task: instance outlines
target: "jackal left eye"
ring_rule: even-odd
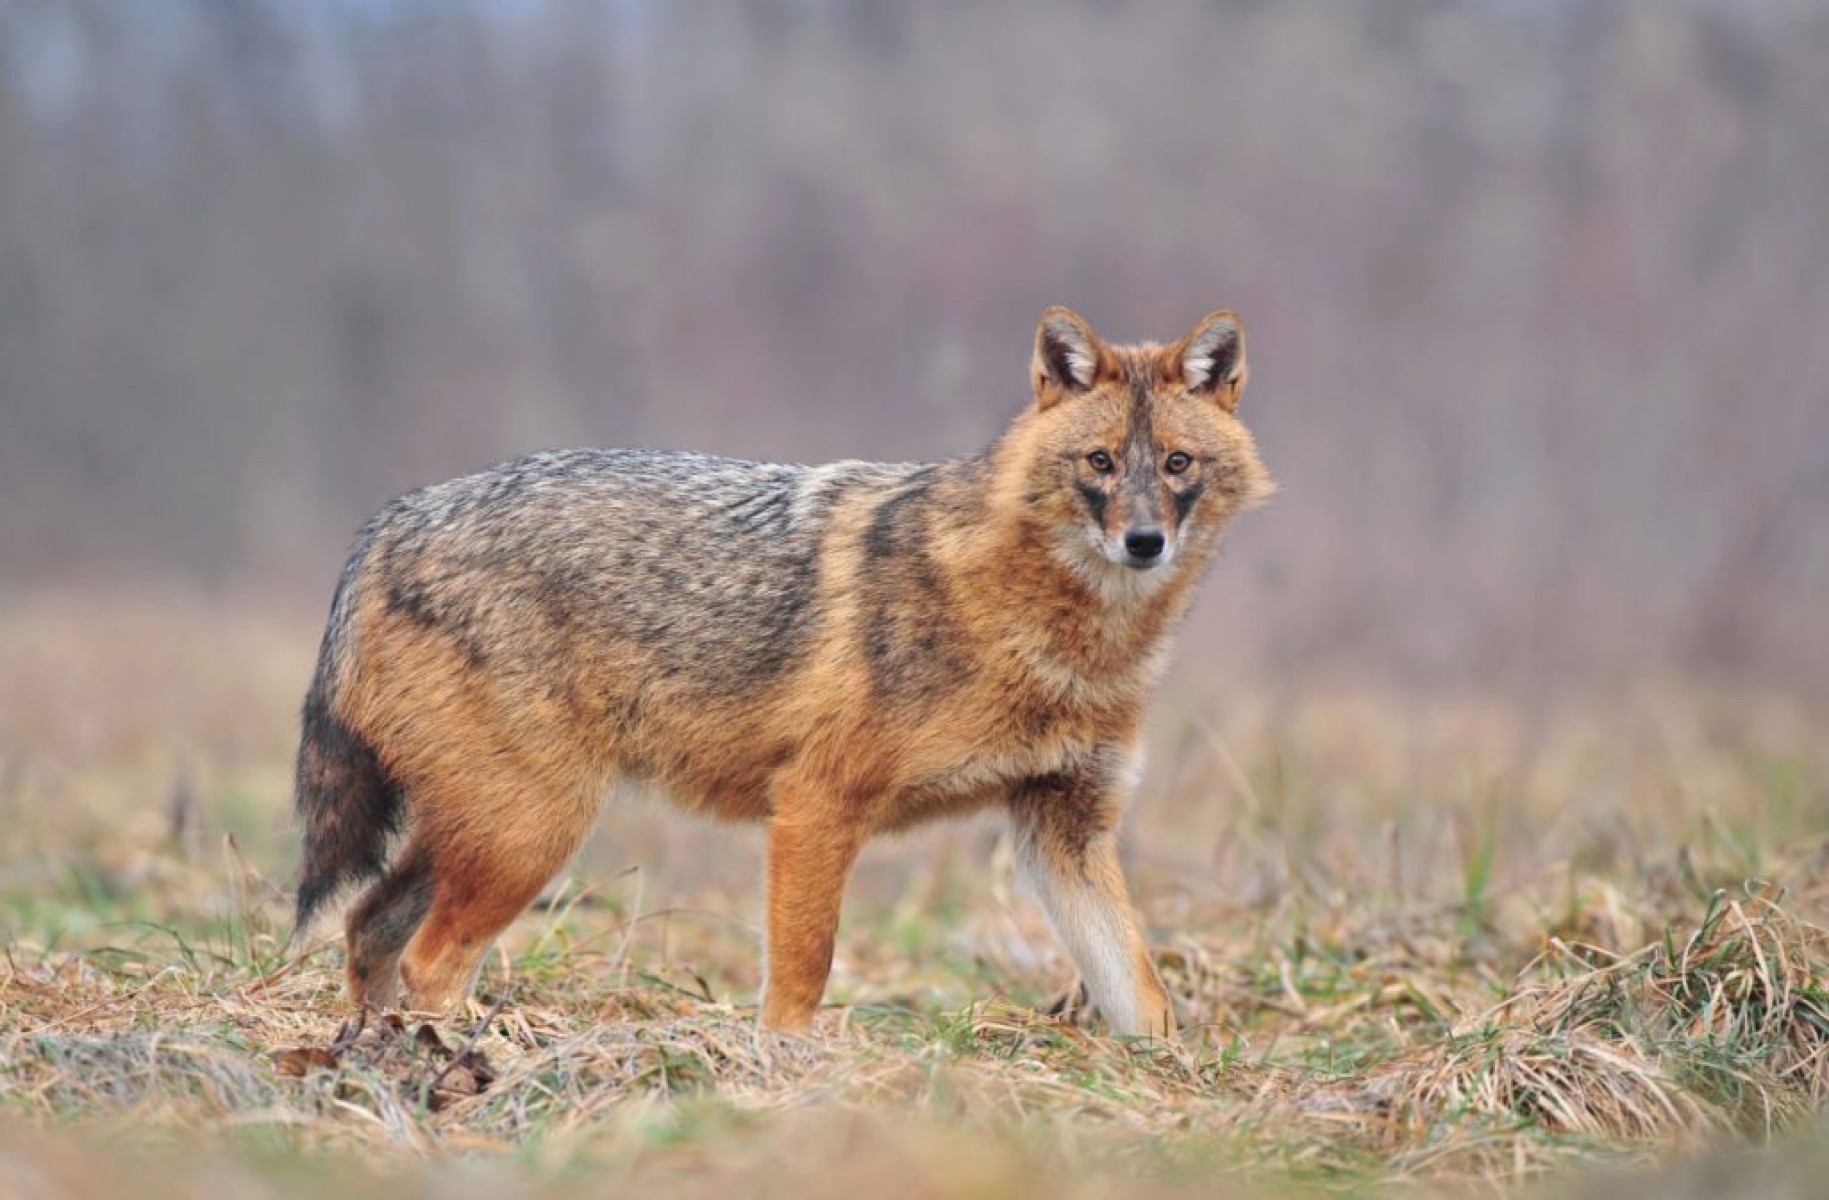
[[[1170,475],[1178,475],[1186,471],[1192,464],[1191,456],[1184,452],[1177,451],[1170,454],[1165,461],[1164,468]]]

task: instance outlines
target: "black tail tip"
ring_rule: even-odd
[[[336,888],[330,881],[312,879],[302,882],[298,890],[295,907],[294,926],[289,945],[296,944],[308,931],[318,911]]]

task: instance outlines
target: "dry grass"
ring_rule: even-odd
[[[1036,913],[1010,889],[1006,850],[986,823],[945,829],[873,850],[854,889],[818,1041],[764,1036],[754,1026],[756,840],[618,800],[584,861],[502,941],[466,1022],[346,1021],[334,944],[281,957],[292,846],[285,791],[294,707],[313,647],[313,614],[248,617],[236,607],[60,600],[13,607],[0,626],[0,1175],[50,1197],[146,1183],[149,1155],[170,1194],[385,1194],[404,1185],[493,1195],[659,1185],[682,1194],[965,1195],[1213,1192],[1214,1188],[1492,1192],[1553,1185],[1598,1166],[1680,1172],[1604,1184],[1610,1194],[1786,1194],[1815,1153],[1746,1161],[1732,1147],[1807,1138],[1829,1085],[1829,880],[1823,871],[1829,799],[1814,713],[1756,696],[1641,691],[1603,709],[1567,704],[1522,715],[1490,702],[1420,705],[1332,692],[1275,708],[1166,706],[1133,836],[1133,874],[1189,1030],[1173,1044],[1115,1042],[1086,1014],[1040,1015],[1071,977]],[[1727,1156],[1678,1169],[1703,1149]]]

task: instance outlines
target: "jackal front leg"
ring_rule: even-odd
[[[1010,802],[1019,871],[1040,902],[1052,926],[1079,969],[1091,1001],[1102,1010],[1113,1033],[1167,1035],[1176,1028],[1171,1003],[1143,940],[1118,859],[1116,833],[1122,810],[1120,770],[1102,761],[1075,772],[1033,780],[1017,789]]]
[[[843,894],[862,839],[860,832],[837,821],[805,817],[789,809],[779,812],[770,824],[768,842],[765,972],[761,1020],[765,1027],[791,1033],[806,1033],[824,992],[831,968]]]

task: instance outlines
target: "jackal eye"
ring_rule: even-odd
[[[1115,464],[1111,455],[1103,450],[1095,450],[1087,455],[1087,462],[1094,470],[1102,474],[1111,473],[1115,468]]]
[[[1192,464],[1191,456],[1184,452],[1177,451],[1168,455],[1164,465],[1166,472],[1172,475],[1178,475],[1186,471]]]

